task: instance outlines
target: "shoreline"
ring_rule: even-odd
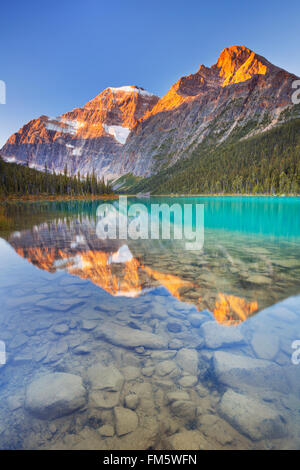
[[[44,202],[67,201],[74,201],[78,200],[82,201],[97,200],[106,200],[117,199],[121,196],[125,196],[129,198],[142,198],[163,197],[176,198],[201,197],[206,197],[204,198],[213,197],[264,197],[275,198],[300,197],[300,194],[286,194],[282,195],[280,194],[276,195],[264,194],[203,194],[205,193],[197,194],[155,194],[147,196],[140,194],[123,194],[100,195],[68,196],[53,196],[47,195],[31,196],[33,195],[25,196],[21,196],[13,195],[6,197],[0,197],[0,204],[4,203],[15,202]]]
[[[288,197],[300,197],[300,194],[278,194],[274,195],[266,194],[214,194],[203,194],[205,193],[197,194],[182,194],[184,193],[177,194],[171,193],[173,194],[155,194],[148,196],[147,196],[140,194],[118,194],[118,196],[137,197],[141,198],[160,197],[169,197],[173,198],[184,197],[263,197],[276,198],[283,197],[281,198]]]
[[[100,195],[78,196],[53,196],[47,195],[31,196],[33,195],[27,196],[21,196],[13,195],[6,197],[0,197],[0,203],[15,202],[51,202],[60,201],[91,200],[107,200],[114,199],[118,198],[118,195],[113,194],[111,195]]]

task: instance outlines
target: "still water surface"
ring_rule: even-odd
[[[0,447],[13,449],[58,448],[132,449],[290,448],[300,448],[300,367],[296,341],[300,339],[300,198],[221,198],[174,198],[130,199],[129,204],[173,203],[186,204],[191,202],[204,204],[205,242],[201,251],[188,251],[181,240],[99,240],[96,231],[96,211],[100,201],[7,204],[4,209],[10,228],[0,232],[0,339],[6,345],[7,363],[0,368]]]

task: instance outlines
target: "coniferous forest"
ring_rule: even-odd
[[[0,197],[6,197],[12,195],[21,196],[82,196],[112,194],[112,189],[109,183],[105,183],[104,179],[99,179],[96,175],[94,171],[82,178],[79,172],[77,175],[69,175],[66,167],[63,174],[58,174],[48,171],[46,166],[43,172],[26,166],[14,163],[7,163],[0,157]]]
[[[214,145],[209,142],[202,142],[192,153],[190,157],[179,161],[174,166],[165,169],[152,177],[141,179],[131,187],[130,192],[134,193],[150,191],[157,194],[183,193],[190,194],[300,194],[300,119],[295,119],[258,135],[245,139],[240,139],[241,136],[237,135],[230,138],[224,144]]]
[[[171,167],[167,168],[148,178],[132,177],[129,185],[125,192],[133,194],[149,191],[153,194],[170,194],[174,193],[199,194],[300,194],[300,119],[295,119],[261,134],[243,140],[237,135],[227,140],[225,144],[217,145],[209,142],[204,142],[194,149],[190,157],[181,160]],[[47,166],[42,172],[28,166],[14,163],[6,163],[0,156],[0,197],[4,198],[11,195],[24,196],[37,196],[46,195],[71,197],[108,194],[112,194],[112,185],[97,177],[94,171],[84,177],[79,174],[70,176],[66,167],[63,175],[48,171]],[[120,186],[119,193],[124,192]]]

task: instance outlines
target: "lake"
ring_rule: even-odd
[[[128,199],[128,207],[143,203],[147,221],[153,204],[177,204],[183,211],[186,204],[204,204],[204,245],[197,250],[188,250],[183,239],[99,239],[97,209],[102,201],[34,202],[7,203],[1,207],[7,224],[0,229],[0,373],[0,449],[273,449],[300,448],[300,197],[137,197]],[[118,216],[118,199],[111,202]],[[175,218],[171,216],[171,234],[175,226]],[[160,228],[163,222],[161,217],[157,222]]]

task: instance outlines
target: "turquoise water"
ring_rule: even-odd
[[[154,198],[128,198],[128,206],[138,203],[145,205],[149,215],[152,204],[204,204],[204,246],[198,250],[186,250],[185,240],[118,239],[102,240],[98,238],[96,213],[99,201],[7,204],[3,209],[10,228],[0,231],[0,339],[6,346],[6,363],[0,367],[0,447],[13,449],[50,448],[95,448],[99,449],[156,448],[249,448],[299,448],[300,430],[300,379],[297,350],[300,330],[300,198],[231,197],[209,198]],[[69,396],[69,380],[82,381],[77,396]],[[55,379],[66,394],[59,404],[55,398]],[[118,208],[117,199],[111,203]]]

